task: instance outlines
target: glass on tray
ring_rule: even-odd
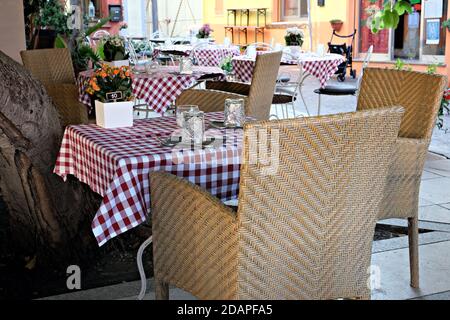
[[[191,112],[191,113],[200,111],[199,110],[199,107],[196,105],[181,105],[176,107],[176,115],[177,125],[181,128],[183,128],[184,118],[183,113],[186,112]]]

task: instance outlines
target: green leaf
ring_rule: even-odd
[[[85,33],[86,36],[90,36],[91,34],[95,32],[101,28],[108,22],[109,22],[111,17],[109,16],[110,17],[103,18],[95,25],[87,29]]]
[[[59,34],[58,34],[55,40],[55,45],[54,43],[55,48],[67,48],[67,44],[63,37]]]

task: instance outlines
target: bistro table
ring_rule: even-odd
[[[206,136],[216,138],[213,147],[201,149],[194,149],[177,147],[173,148],[162,146],[160,138],[167,137],[179,130],[174,116],[149,119],[135,120],[132,128],[104,129],[93,124],[68,126],[65,131],[60,151],[53,171],[65,180],[68,175],[73,175],[104,198],[91,225],[93,233],[100,247],[114,237],[137,226],[145,221],[150,209],[149,173],[153,171],[165,171],[184,178],[200,186],[224,201],[236,198],[238,191],[243,129],[219,129],[211,126],[210,120],[223,121],[223,113],[206,113]]]
[[[221,63],[224,58],[229,57],[234,57],[240,55],[240,50],[238,46],[231,46],[217,45],[212,44],[203,46],[198,49],[196,49],[198,62],[197,60],[198,66],[203,66],[218,67]],[[169,45],[155,48],[153,52],[153,57],[156,58],[160,54],[167,54],[172,55],[176,54],[182,56],[190,56],[195,46],[187,45]]]
[[[218,67],[193,66],[193,74],[179,74],[179,67],[171,66],[160,66],[152,73],[133,74],[132,87],[133,93],[138,99],[142,99],[150,108],[160,114],[164,114],[168,108],[182,92],[196,84],[198,80],[206,76],[216,76],[220,78],[224,78],[224,71]],[[91,97],[84,91],[94,70],[89,70],[80,73],[78,80],[80,97],[79,95],[79,101],[90,107],[91,105]]]
[[[312,75],[318,79],[322,88],[326,86],[327,81],[333,76],[338,69],[338,67],[344,60],[343,56],[335,54],[327,54],[323,56],[320,56],[313,53],[303,53],[299,55],[298,59],[293,59],[290,57],[283,56],[281,63],[285,64],[296,65],[298,64],[302,66],[304,72],[308,74]],[[253,71],[255,64],[255,59],[247,56],[241,56],[232,58],[233,70],[235,75],[238,80],[244,82],[251,82]]]

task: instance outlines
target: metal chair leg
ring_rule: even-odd
[[[296,118],[295,106],[294,102],[291,102],[292,109],[293,113],[293,118]]]
[[[147,281],[144,268],[143,265],[143,258],[142,260],[144,250],[152,243],[152,236],[150,236],[140,247],[138,250],[137,257],[137,263],[140,276],[141,280],[141,289],[137,299],[141,301],[144,297],[146,292],[146,287]]]
[[[321,94],[318,94],[319,98],[318,99],[318,111],[317,115],[320,115],[321,113]]]

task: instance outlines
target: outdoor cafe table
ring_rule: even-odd
[[[223,76],[224,72],[220,67],[211,67],[193,66],[193,74],[179,74],[179,67],[169,66],[161,66],[152,73],[133,74],[132,87],[133,93],[138,99],[142,99],[150,108],[160,114],[164,114],[167,109],[185,89],[187,89],[196,84],[199,79],[205,76],[214,75]],[[80,73],[78,80],[80,97],[79,95],[79,101],[90,107],[91,105],[91,98],[85,91],[87,83],[92,75],[93,70],[89,70]]]
[[[150,209],[149,173],[155,171],[165,171],[189,180],[207,190],[213,195],[224,201],[236,198],[238,193],[243,129],[217,129],[209,125],[210,120],[223,120],[223,113],[206,113],[206,136],[215,137],[217,141],[212,148],[193,149],[163,147],[157,137],[167,137],[177,130],[176,117],[164,117],[134,121],[133,127],[112,129],[104,129],[93,124],[69,126],[66,128],[54,172],[66,181],[68,175],[73,175],[103,197],[102,203],[95,216],[91,226],[100,247],[110,239],[137,226],[145,221]]]
[[[224,58],[229,57],[240,56],[240,50],[238,46],[229,46],[210,44],[212,45],[203,46],[197,49],[196,50],[198,62],[197,62],[199,66],[206,66],[215,67],[219,67]],[[186,45],[169,45],[160,47],[154,49],[153,53],[153,57],[156,58],[160,54],[172,54],[177,53],[183,56],[187,56],[191,55],[194,46]]]
[[[283,57],[281,62],[285,64],[290,64],[294,65],[301,64],[304,73],[312,75],[318,79],[322,88],[326,86],[327,81],[333,76],[338,69],[338,67],[344,60],[343,56],[335,54],[327,54],[323,56],[320,56],[313,53],[303,53],[299,55],[298,60]],[[234,57],[232,61],[234,74],[239,81],[244,82],[251,82],[253,71],[255,64],[255,59],[247,56],[240,56],[238,57]]]

